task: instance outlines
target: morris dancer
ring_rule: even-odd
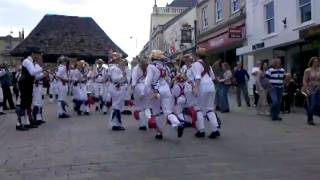
[[[197,117],[196,126],[198,131],[195,135],[196,137],[201,138],[205,136],[204,115],[210,123],[211,127],[211,133],[208,137],[212,139],[219,137],[220,133],[218,129],[219,125],[218,122],[217,117],[214,111],[215,93],[215,87],[213,81],[215,77],[214,76],[212,69],[204,60],[206,56],[207,50],[204,48],[199,48],[197,51],[198,60],[192,64],[192,72],[194,76],[194,80],[195,84],[193,90],[195,97],[195,108],[197,112]]]
[[[162,51],[158,50],[153,50],[151,54],[151,59],[152,63],[148,65],[147,70],[145,81],[145,88],[147,92],[151,92],[153,98],[152,98],[150,102],[150,106],[152,110],[152,114],[156,117],[157,133],[155,138],[160,140],[163,139],[163,119],[161,119],[162,111],[165,117],[165,120],[169,122],[173,128],[177,129],[177,135],[179,138],[182,137],[184,128],[182,123],[181,123],[173,112],[173,96],[172,96],[169,84],[171,81],[168,76],[169,73],[164,61],[166,59],[163,55]]]

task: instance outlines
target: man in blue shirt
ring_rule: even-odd
[[[241,105],[241,93],[242,91],[243,95],[248,107],[250,107],[250,101],[248,93],[248,89],[247,82],[248,81],[250,77],[247,71],[248,70],[243,69],[243,65],[240,63],[238,63],[236,69],[234,73],[234,78],[236,82],[236,87],[237,101],[239,108]]]

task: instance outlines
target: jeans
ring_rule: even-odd
[[[225,84],[221,85],[221,104],[220,102],[221,107],[220,108],[221,112],[226,112],[230,111],[229,106],[228,95],[229,87],[231,86],[227,85],[223,85]]]
[[[250,101],[248,93],[248,87],[246,81],[245,83],[241,83],[237,85],[236,89],[237,101],[238,105],[241,106],[241,93],[242,91],[245,100],[248,106],[250,106]]]
[[[319,109],[320,105],[320,90],[319,90],[314,93],[310,94],[308,97],[307,109],[308,117],[308,121],[313,121],[313,115],[320,115]]]
[[[270,97],[272,102],[271,107],[271,116],[273,120],[275,120],[279,118],[280,111],[282,99],[283,93],[283,88],[281,87],[275,87],[270,90]]]
[[[215,83],[216,93],[215,103],[218,109],[220,109],[222,107],[221,102],[223,101],[222,99],[223,95],[222,97],[222,90],[223,92],[222,88],[223,84],[219,83],[217,83],[216,85]]]
[[[5,85],[2,86],[3,94],[3,108],[5,109],[9,108],[7,106],[7,101],[9,104],[9,106],[11,109],[15,107],[12,97],[12,95],[10,87],[11,86]]]

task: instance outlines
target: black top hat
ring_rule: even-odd
[[[27,47],[26,50],[27,48],[27,53],[30,54],[34,53],[37,54],[41,54],[42,53],[40,49],[41,48],[35,47]]]

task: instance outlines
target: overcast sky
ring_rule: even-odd
[[[135,56],[142,48],[149,38],[150,17],[154,3],[154,0],[0,0],[0,36],[8,35],[12,29],[14,36],[18,36],[18,32],[24,27],[26,36],[37,24],[41,20],[45,14],[55,14],[92,17],[117,45],[130,55],[129,57]],[[173,0],[157,0],[158,6],[165,6],[165,4],[169,3]],[[136,47],[136,39],[138,43],[138,47]],[[129,39],[132,35],[133,39]]]

